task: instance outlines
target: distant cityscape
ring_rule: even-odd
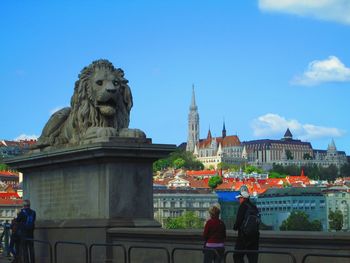
[[[154,176],[154,216],[164,227],[168,218],[176,218],[187,212],[193,212],[204,221],[208,218],[207,210],[211,205],[219,203],[222,210],[221,217],[230,229],[233,225],[239,204],[236,197],[243,186],[247,189],[260,210],[262,221],[266,229],[279,230],[284,221],[290,216],[293,211],[301,211],[305,213],[310,221],[319,220],[322,231],[333,231],[331,224],[332,218],[330,214],[336,211],[340,211],[342,215],[342,224],[341,231],[350,231],[350,176],[337,178],[341,169],[349,166],[349,158],[344,151],[338,151],[334,141],[330,141],[327,149],[313,149],[311,143],[294,139],[291,130],[287,129],[283,137],[279,140],[264,139],[241,142],[237,135],[228,135],[223,122],[222,137],[213,137],[209,128],[206,138],[200,139],[200,120],[193,87],[188,120],[188,136],[187,143],[182,144],[178,147],[191,153],[199,161],[203,164],[204,170],[198,171],[170,168],[159,171]],[[336,180],[331,181],[311,179],[305,175],[303,167],[313,167],[329,169]],[[275,165],[283,167],[298,167],[301,174],[291,174],[281,178],[271,178],[269,172]],[[221,177],[221,182],[214,190],[208,185],[212,177]],[[260,168],[261,172],[246,172],[241,169],[248,166]],[[223,168],[231,165],[239,168],[238,172]]]
[[[262,221],[266,229],[279,230],[284,221],[288,218],[293,211],[302,211],[312,220],[319,220],[323,231],[331,231],[330,224],[330,212],[340,210],[343,220],[341,231],[350,231],[350,177],[340,177],[338,173],[344,166],[349,165],[349,158],[344,151],[339,151],[333,139],[330,142],[327,149],[313,149],[311,143],[294,139],[291,129],[287,129],[280,140],[264,139],[241,142],[240,138],[236,135],[228,135],[223,122],[222,137],[213,137],[209,128],[206,138],[200,139],[200,120],[193,87],[188,120],[188,135],[187,142],[179,145],[179,149],[191,153],[196,160],[203,164],[203,170],[190,170],[182,168],[168,167],[154,173],[154,218],[164,226],[168,218],[177,218],[187,212],[192,212],[203,221],[207,219],[208,215],[207,210],[211,205],[219,203],[222,210],[221,217],[228,227],[232,228],[239,203],[235,198],[242,188],[246,188],[249,192],[253,201],[257,204],[261,214]],[[8,170],[4,165],[0,174],[0,222],[10,221],[18,212],[22,203],[22,177],[20,173]],[[0,145],[0,157],[4,158],[17,156],[26,153],[36,141],[32,140],[23,140],[19,141],[1,140]],[[303,168],[313,166],[328,168],[332,166],[336,167],[334,181],[311,179],[305,173]],[[280,178],[272,177],[269,171],[277,165],[283,167],[295,166],[300,168],[300,174],[289,174]],[[209,180],[214,177],[220,177],[222,182],[213,189],[209,185]],[[243,169],[249,165],[260,169],[252,172],[247,172]],[[240,168],[235,170],[223,168],[223,164]]]

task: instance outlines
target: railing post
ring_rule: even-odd
[[[153,249],[162,250],[166,252],[167,258],[167,263],[170,263],[170,255],[168,249],[165,247],[159,247],[143,246],[130,246],[128,249],[128,263],[131,263],[131,250],[134,249]]]
[[[112,244],[104,243],[94,243],[89,246],[89,263],[92,263],[92,248],[97,246],[112,247],[121,247],[123,251],[124,257],[124,263],[127,263],[127,254],[125,246],[121,244],[116,244],[110,243]]]
[[[57,248],[59,244],[76,245],[78,245],[84,247],[85,255],[85,263],[88,263],[88,248],[86,244],[81,242],[77,242],[63,241],[57,241],[54,246],[54,261],[55,259],[54,263],[57,263]]]

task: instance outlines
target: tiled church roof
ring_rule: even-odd
[[[233,135],[231,136],[222,137],[218,137],[207,139],[203,139],[199,141],[199,148],[207,148],[212,142],[215,139],[217,143],[222,145],[222,147],[239,146],[241,145],[241,143],[238,137],[239,136]]]

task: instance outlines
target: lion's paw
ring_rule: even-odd
[[[90,127],[86,132],[84,137],[87,138],[91,139],[92,138],[101,138],[110,137],[114,137],[118,136],[118,132],[117,129],[109,127]]]
[[[119,137],[134,138],[146,138],[146,136],[144,132],[138,129],[132,129],[124,128],[119,131]]]

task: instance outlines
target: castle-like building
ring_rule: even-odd
[[[285,166],[291,165],[304,166],[315,164],[324,167],[332,165],[339,167],[346,163],[347,161],[346,155],[344,151],[339,151],[338,152],[333,139],[326,150],[314,150],[310,142],[304,142],[300,140],[293,139],[293,135],[288,128],[283,138],[279,140],[269,140],[271,139],[256,140],[243,142],[244,150],[247,154],[248,162],[253,165],[262,166],[268,169],[274,164],[279,164]]]
[[[291,165],[303,166],[315,164],[320,166],[327,167],[332,164],[339,167],[347,162],[347,158],[345,152],[337,150],[333,139],[326,150],[314,150],[310,142],[304,142],[293,138],[293,136],[288,127],[283,138],[279,140],[264,139],[241,142],[237,135],[226,135],[225,123],[223,123],[222,137],[213,137],[209,128],[206,139],[200,139],[200,128],[198,108],[196,104],[194,87],[192,87],[192,95],[188,120],[188,136],[186,150],[193,153],[196,158],[204,164],[205,168],[217,168],[218,163],[238,164],[247,163],[267,169],[271,168],[273,164],[279,164],[284,166]]]
[[[200,139],[199,121],[199,117],[198,108],[196,104],[194,87],[192,87],[192,96],[189,115],[188,116],[188,138],[187,143],[186,150],[192,152],[197,159],[203,163],[206,168],[212,167],[217,168],[217,166],[220,162],[231,164],[239,164],[245,161],[242,156],[243,147],[237,135],[226,135],[225,123],[223,124],[222,135],[221,137],[213,137],[209,128],[207,137],[204,139]]]

